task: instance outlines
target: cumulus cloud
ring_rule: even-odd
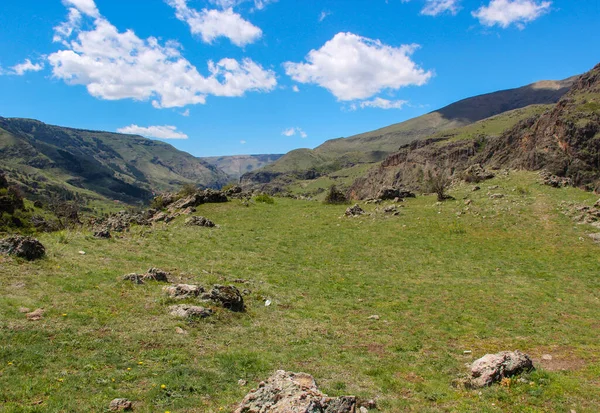
[[[292,88],[293,91],[297,93],[300,92],[300,91],[297,85],[294,85]]]
[[[524,28],[526,23],[535,20],[544,14],[550,11],[552,1],[520,0],[491,0],[488,6],[483,6],[471,13],[475,18],[479,19],[480,23],[486,26],[492,26],[497,25],[503,28],[506,28],[513,24],[520,28]]]
[[[190,104],[204,104],[208,95],[232,97],[242,96],[249,91],[260,91],[265,92],[273,90],[277,84],[275,72],[264,69],[258,64],[247,58],[240,61],[228,58],[224,58],[217,62],[208,61],[207,66],[209,75],[205,76],[199,73],[198,69],[182,56],[179,45],[175,42],[160,43],[156,37],[141,39],[131,29],[121,33],[105,17],[99,16],[93,20],[93,28],[86,31],[78,27],[73,29],[72,35],[76,35],[76,39],[67,39],[61,28],[56,29],[55,34],[61,37],[65,49],[56,52],[47,57],[52,69],[53,76],[71,85],[84,85],[92,96],[108,100],[131,99],[145,101],[152,99],[152,105],[158,108],[181,107]]]
[[[436,16],[447,12],[455,16],[458,13],[460,0],[426,0],[426,4],[421,11],[421,14],[431,16]]]
[[[188,135],[177,130],[175,126],[166,125],[162,126],[157,126],[141,127],[133,123],[132,125],[125,127],[117,129],[118,134],[119,133],[136,135],[140,135],[148,138],[169,139],[188,139]]]
[[[316,84],[330,91],[338,100],[345,101],[369,98],[385,89],[395,90],[405,86],[425,84],[433,75],[431,71],[425,71],[409,58],[419,46],[414,44],[397,47],[388,46],[378,40],[374,40],[349,33],[339,33],[317,50],[311,50],[306,57],[306,63],[298,63],[288,62],[284,63],[286,74],[299,83]]]
[[[190,115],[190,111],[191,110],[187,109],[185,111],[180,114],[185,117],[189,117]]]
[[[378,97],[370,100],[361,101],[358,105],[362,108],[369,108],[392,109],[402,109],[409,101],[403,100],[396,100],[392,101]]]
[[[241,47],[254,42],[262,36],[262,30],[246,20],[231,8],[220,10],[212,9],[214,10],[202,9],[200,12],[187,6],[187,0],[167,0],[168,4],[175,9],[177,18],[182,21],[188,24],[192,33],[200,36],[203,41],[210,44],[216,39],[220,37],[226,37],[234,44]]]
[[[91,17],[97,18],[101,16],[95,4],[94,0],[63,0],[63,4],[67,6],[71,6],[75,8],[82,13]]]
[[[297,127],[291,127],[282,131],[282,135],[285,136],[289,137],[293,136],[298,135],[302,138],[307,138],[308,135],[301,128]]]
[[[235,7],[243,3],[249,2],[250,0],[210,0],[210,4],[211,3],[215,5],[224,9],[229,8]],[[255,9],[260,10],[264,9],[268,4],[276,2],[278,0],[251,0],[253,1]]]
[[[37,72],[43,70],[45,64],[39,63],[33,64],[30,59],[26,59],[23,63],[18,64],[10,68],[11,70],[6,73],[21,76],[30,71]]]

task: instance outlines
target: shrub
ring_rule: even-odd
[[[439,202],[453,198],[446,194],[446,191],[449,187],[452,181],[450,175],[449,171],[445,169],[434,167],[429,167],[425,172],[425,186],[428,192],[432,192],[437,194],[437,198]]]
[[[332,185],[329,189],[324,201],[325,204],[343,204],[348,203],[348,200],[344,193],[338,189],[335,185]]]
[[[265,193],[261,193],[263,194],[258,195],[255,197],[254,198],[255,202],[270,204],[274,204],[275,202],[274,198]]]

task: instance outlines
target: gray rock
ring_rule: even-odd
[[[201,216],[192,216],[194,217],[187,218],[185,221],[185,225],[188,226],[192,226],[211,227],[215,227],[215,225],[213,222],[206,218]]]
[[[93,236],[96,238],[103,239],[109,239],[113,237],[107,227],[102,229],[100,229],[94,232]]]
[[[135,283],[136,284],[144,284],[143,280],[143,276],[135,273],[130,273],[132,274],[127,274],[122,277],[122,280],[125,281],[130,281]]]
[[[30,261],[33,260],[39,259],[45,256],[45,248],[40,241],[35,238],[17,235],[0,240],[0,253],[4,253],[9,255],[13,255]]]
[[[230,286],[215,285],[209,293],[202,295],[202,299],[214,301],[220,304],[225,308],[235,312],[245,312],[245,305],[241,292],[234,286],[230,285]]]
[[[474,362],[471,366],[471,377],[469,383],[471,387],[478,388],[492,385],[493,383],[501,381],[504,377],[511,377],[533,369],[533,363],[529,356],[517,350],[513,352],[506,351],[495,354],[488,354]]]
[[[181,284],[176,285],[163,287],[163,291],[170,297],[176,299],[182,299],[193,298],[197,297],[204,292],[204,288],[200,286],[195,285]]]
[[[128,411],[132,409],[132,402],[127,399],[121,398],[116,398],[110,402],[109,409],[112,411]]]
[[[365,213],[365,211],[357,204],[355,204],[355,205],[346,209],[345,214],[347,216],[357,216],[364,215]]]
[[[499,199],[504,198],[504,194],[497,193],[495,194],[490,195],[490,199]]]
[[[142,280],[145,281],[169,282],[168,278],[171,274],[167,272],[153,267],[148,270],[147,273],[142,276]]]
[[[169,307],[170,315],[181,318],[205,318],[211,316],[214,312],[210,309],[198,306],[189,305],[185,304],[175,305]]]
[[[313,377],[305,373],[293,373],[279,370],[266,381],[260,384],[258,389],[251,391],[234,411],[234,413],[356,413],[356,398],[352,396],[346,396],[335,398],[331,398],[319,391]]]

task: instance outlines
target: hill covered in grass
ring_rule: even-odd
[[[598,197],[574,188],[555,189],[538,184],[537,173],[515,171],[482,184],[482,191],[471,193],[471,185],[458,184],[449,191],[457,200],[437,204],[434,195],[405,200],[398,216],[383,214],[384,205],[361,205],[370,214],[357,218],[341,218],[346,207],[277,198],[274,204],[233,202],[200,205],[196,214],[208,217],[221,227],[209,229],[185,226],[183,216],[168,224],[133,228],[118,239],[94,239],[87,228],[40,235],[48,257],[31,263],[0,255],[2,278],[0,285],[0,385],[3,412],[106,411],[111,400],[120,396],[132,400],[135,412],[231,412],[244,396],[279,368],[312,374],[323,391],[332,396],[351,394],[376,401],[380,412],[426,411],[431,412],[595,412],[600,402],[598,383],[600,345],[598,338],[599,247],[586,234],[599,231],[590,225],[575,225],[562,211],[564,201],[591,207]],[[164,283],[149,282],[139,285],[121,279],[122,274],[143,273],[153,266],[169,271],[171,282],[202,285],[231,284],[245,291],[246,312],[234,313],[209,303],[215,314],[192,322],[170,316],[169,305],[199,302],[194,299],[174,301],[163,292]],[[487,353],[518,349],[532,356],[536,371],[491,387],[475,390],[454,387],[455,380],[468,372],[466,365]],[[25,310],[45,309],[40,320],[27,320]],[[486,194],[492,189],[505,197],[493,200]]]
[[[575,78],[570,78],[560,81],[543,81],[519,88],[495,92],[465,99],[425,115],[380,129],[351,137],[330,140],[314,149],[299,149],[290,152],[277,161],[259,170],[245,174],[241,180],[246,186],[259,185],[272,182],[286,185],[297,179],[304,179],[308,170],[315,176],[320,176],[362,163],[375,163],[381,161],[404,145],[429,136],[469,125],[475,122],[510,111],[534,105],[554,104],[568,91]]]
[[[16,179],[25,174],[34,178],[21,184],[33,196],[46,181],[54,187],[60,187],[72,192],[77,192],[130,202],[148,201],[156,191],[174,190],[187,183],[213,188],[223,186],[228,180],[227,175],[215,167],[185,152],[179,151],[169,144],[137,136],[97,131],[75,129],[49,125],[36,120],[0,117],[0,168],[11,172]]]
[[[276,161],[282,157],[282,154],[261,154],[259,155],[239,155],[229,156],[207,157],[201,157],[200,159],[216,167],[227,174],[231,180],[238,180],[243,174],[259,169]]]

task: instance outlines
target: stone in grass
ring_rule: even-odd
[[[169,307],[170,314],[176,317],[183,318],[205,318],[210,316],[213,314],[213,310],[202,307],[184,304],[179,305],[174,305]]]
[[[125,281],[130,281],[136,284],[144,284],[143,279],[142,281],[143,276],[135,273],[130,273],[132,274],[127,274],[122,277],[122,280]]]
[[[169,282],[168,278],[171,274],[167,272],[153,267],[148,270],[146,274],[145,273],[142,277],[143,281],[152,281],[165,282]]]
[[[356,398],[352,396],[345,396],[334,398],[328,396],[319,391],[314,379],[311,375],[304,373],[296,373],[279,370],[266,381],[259,384],[259,388],[251,391],[234,411],[234,413],[288,413],[292,412],[305,413],[323,412],[328,413],[356,413]]]
[[[108,229],[109,228],[103,228],[99,230],[94,232],[93,236],[95,237],[93,238],[105,239],[109,239],[113,237]]]
[[[203,287],[195,285],[181,284],[176,285],[168,286],[163,287],[163,291],[171,298],[176,299],[181,299],[194,298],[198,296],[205,291]]]
[[[193,216],[185,220],[185,225],[188,226],[196,226],[207,227],[211,228],[216,226],[213,222],[206,218],[201,216]]]
[[[16,235],[0,240],[0,253],[4,253],[9,255],[13,255],[30,261],[42,258],[45,254],[45,247],[35,238]]]
[[[123,398],[116,398],[111,401],[109,407],[110,411],[127,411],[132,410],[132,402],[127,399]]]
[[[346,209],[345,214],[347,216],[351,216],[353,217],[363,215],[365,214],[365,211],[357,204],[355,204],[355,205]]]
[[[43,309],[40,308],[26,314],[26,318],[31,321],[38,321],[42,319],[45,312]]]
[[[202,295],[201,299],[214,301],[220,303],[225,308],[235,312],[245,312],[245,304],[241,293],[235,286],[229,285],[231,286],[214,285],[210,292]]]
[[[508,378],[534,369],[533,363],[529,356],[517,350],[513,352],[506,351],[495,354],[488,354],[474,362],[471,366],[471,376],[468,383],[470,387],[479,388],[492,385],[494,383],[499,382],[504,378]]]

